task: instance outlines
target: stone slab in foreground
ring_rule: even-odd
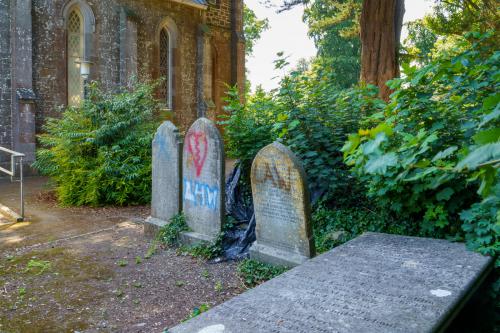
[[[463,244],[440,240],[371,233],[367,233],[327,253],[310,260],[300,266],[197,317],[170,330],[169,333],[314,333],[375,332],[439,332],[445,329],[492,268],[493,259],[466,250]]]

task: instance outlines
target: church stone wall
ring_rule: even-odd
[[[177,48],[174,52],[174,82],[173,105],[174,122],[182,129],[186,129],[197,118],[197,64],[200,60],[197,56],[197,44],[200,26],[206,24],[209,28],[213,67],[211,78],[213,91],[211,95],[216,108],[209,110],[207,116],[213,119],[222,111],[222,100],[226,91],[225,84],[231,84],[231,0],[221,0],[215,5],[211,5],[207,11],[166,0],[87,0],[95,16],[95,32],[92,38],[92,67],[90,80],[100,80],[104,87],[110,90],[117,89],[120,84],[120,14],[124,8],[137,24],[137,71],[140,80],[159,77],[159,60],[158,29],[162,21],[168,16],[174,21],[178,30]],[[66,40],[63,10],[68,1],[64,0],[33,0],[33,28],[34,52],[33,67],[35,91],[38,97],[37,106],[37,132],[39,132],[46,116],[57,117],[61,110],[66,104]]]
[[[10,0],[0,0],[0,146],[11,148],[11,98],[11,51],[10,38],[11,32],[10,30],[11,22]],[[0,154],[0,162],[6,160],[6,154]]]

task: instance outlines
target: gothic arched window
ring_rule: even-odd
[[[69,106],[78,106],[81,102],[83,98],[84,88],[84,84],[83,79],[80,73],[80,66],[79,62],[84,59],[84,31],[83,18],[79,9],[76,7],[70,11],[67,21],[67,47],[68,53],[67,57],[68,61],[67,68],[67,81],[68,103]]]
[[[160,76],[163,80],[160,89],[160,97],[165,103],[167,108],[172,109],[172,44],[170,31],[165,27],[160,30],[159,43],[160,56],[159,61],[159,72]]]

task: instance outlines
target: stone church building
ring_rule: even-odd
[[[28,162],[33,161],[36,142],[36,134],[40,133],[45,117],[57,117],[63,107],[79,104],[84,97],[84,80],[99,80],[106,89],[113,91],[129,85],[132,79],[165,78],[157,93],[165,109],[170,110],[176,123],[182,128],[187,128],[198,116],[206,116],[213,119],[223,111],[222,104],[228,85],[244,86],[244,77],[243,0],[0,0],[0,146],[26,153]]]

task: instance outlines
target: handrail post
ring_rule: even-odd
[[[13,153],[11,156],[11,182],[13,182],[15,177],[15,156]]]
[[[23,156],[20,156],[20,160],[19,158],[20,164],[20,169],[19,167],[20,173],[20,188],[21,206],[21,217],[24,222],[25,215],[24,198],[23,175]]]
[[[24,221],[25,215],[24,189],[24,181],[23,160],[25,155],[21,153],[5,148],[0,146],[0,152],[4,152],[11,155],[10,166],[11,166],[10,171],[0,166],[0,172],[5,173],[10,176],[11,182],[14,182],[16,177],[16,161],[19,161],[19,168],[20,176],[19,174],[20,190],[20,197],[21,201],[20,206],[21,204],[20,211],[20,220],[18,214],[18,222]],[[19,158],[19,160],[16,159]]]

